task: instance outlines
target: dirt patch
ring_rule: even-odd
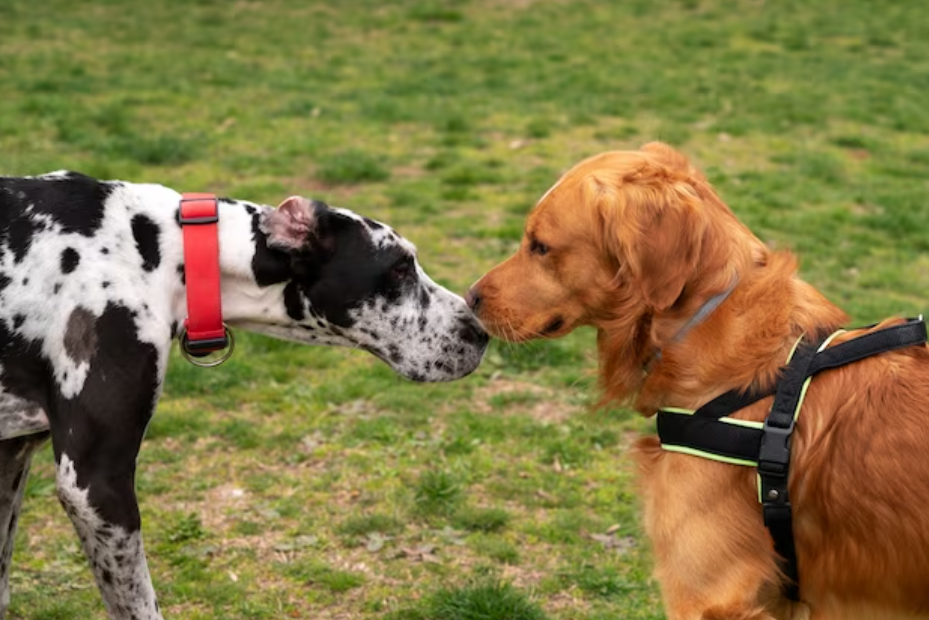
[[[207,491],[205,500],[197,505],[198,513],[203,525],[208,531],[221,532],[227,532],[235,519],[230,518],[230,514],[240,515],[252,507],[253,500],[248,491],[233,483],[227,483]]]
[[[550,423],[562,423],[573,415],[581,412],[582,408],[567,401],[563,391],[545,387],[532,383],[502,379],[495,379],[486,386],[478,389],[475,394],[474,411],[484,414],[525,414],[541,422]],[[525,402],[519,397],[526,396]],[[498,404],[502,400],[506,405]],[[506,398],[511,395],[512,399]]]

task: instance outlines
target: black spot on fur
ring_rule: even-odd
[[[179,264],[176,269],[177,272],[180,279],[181,283],[186,285],[186,273],[184,264]]]
[[[303,302],[297,284],[292,281],[285,286],[284,293],[284,300],[287,313],[289,317],[295,321],[301,321],[304,317]]]
[[[60,282],[54,285],[53,290],[53,294],[56,295],[60,292],[62,285]]]
[[[9,247],[13,253],[17,263],[21,261],[29,250],[32,242],[33,236],[37,230],[37,226],[35,221],[25,216],[21,216],[10,223],[8,227],[6,235]],[[4,201],[0,200],[0,207],[1,209]]]
[[[384,225],[369,218],[366,217],[362,219],[368,227],[373,230],[382,229]]]
[[[63,274],[68,274],[74,271],[80,260],[80,256],[78,252],[69,246],[61,253],[61,270]]]
[[[0,189],[8,190],[0,193],[0,227],[15,253],[27,251],[33,233],[40,229],[34,217],[37,213],[49,217],[65,233],[75,233],[90,237],[98,230],[102,222],[106,200],[119,184],[101,181],[76,173],[70,173],[56,178],[0,178]]]
[[[101,249],[101,254],[104,255],[108,255],[109,253],[109,249],[105,247]]]
[[[371,338],[376,341],[380,340],[380,336],[375,331],[368,329],[363,329],[362,332]]]
[[[143,260],[143,269],[149,273],[159,266],[161,258],[159,244],[160,228],[149,217],[140,214],[134,217],[131,224],[133,236],[135,240],[137,249]]]
[[[12,281],[6,274],[0,273],[0,291],[6,288]]]
[[[252,217],[252,232],[255,251],[252,261],[252,269],[258,286],[267,286],[285,281],[291,278],[290,263],[290,257],[285,252],[268,247],[267,236],[260,228],[261,213],[255,213]]]
[[[104,281],[101,283],[101,287],[104,289],[108,289],[111,284],[109,281]]]
[[[428,309],[431,303],[431,297],[425,286],[420,289],[419,303],[420,301],[420,307],[424,310]]]

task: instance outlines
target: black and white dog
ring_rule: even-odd
[[[178,336],[186,313],[182,234],[178,221],[179,193],[161,186],[97,180],[67,171],[29,178],[0,177],[0,618],[9,604],[8,576],[17,520],[32,454],[50,437],[57,466],[56,492],[78,533],[111,619],[161,619],[144,554],[134,480],[138,450],[160,394],[172,338]],[[418,265],[414,246],[384,224],[304,198],[290,197],[278,209],[224,198],[218,202],[222,306],[228,325],[303,343],[357,347],[375,354],[404,376],[417,381],[447,381],[466,376],[480,364],[488,339],[462,299],[433,282]]]

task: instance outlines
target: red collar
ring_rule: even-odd
[[[196,361],[190,357],[199,358],[230,346],[226,355],[215,363],[222,363],[231,353],[232,335],[223,323],[221,300],[218,229],[218,205],[215,195],[200,193],[184,193],[181,198],[178,219],[183,231],[184,266],[188,315],[184,324],[184,332],[181,337],[181,348],[188,360],[198,365],[216,365]]]

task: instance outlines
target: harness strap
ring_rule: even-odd
[[[795,352],[778,383],[771,410],[765,419],[757,466],[764,521],[773,539],[775,551],[781,559],[781,567],[786,578],[785,595],[792,600],[799,601],[799,576],[794,539],[792,533],[792,510],[788,490],[788,480],[790,461],[791,436],[800,407],[811,377],[809,371],[815,355],[826,341],[799,347]]]
[[[911,346],[924,344],[927,340],[927,328],[924,319],[920,318],[908,319],[903,323],[872,332],[829,348],[818,353],[810,368],[811,377],[819,372],[857,361],[877,354]]]
[[[923,318],[908,318],[904,323],[866,334],[826,349],[817,354],[810,368],[811,377],[822,371],[856,361],[875,354],[924,343],[927,338],[927,329]],[[751,405],[762,399],[774,395],[775,388],[763,391],[750,388],[746,390],[731,390],[709,401],[692,413],[696,416],[717,419]],[[871,324],[862,329],[869,329],[876,326]]]
[[[762,422],[748,422],[726,417],[715,419],[699,416],[693,411],[669,409],[659,410],[657,418],[657,429],[663,450],[683,453],[732,464],[756,467],[762,439],[764,432]]]
[[[799,577],[792,528],[792,511],[788,491],[790,456],[790,439],[808,386],[813,376],[823,371],[858,361],[867,357],[909,346],[924,345],[927,341],[927,328],[921,317],[887,328],[866,334],[832,347],[826,348],[837,332],[828,338],[796,347],[775,389],[766,391],[730,391],[710,401],[695,411],[676,408],[663,408],[658,411],[657,422],[658,433],[663,449],[738,465],[757,467],[759,480],[759,500],[762,504],[764,520],[774,542],[775,550],[782,559],[782,569],[787,581],[784,594],[793,600],[799,600]],[[727,415],[774,394],[775,398],[768,416],[763,423],[732,418]]]

